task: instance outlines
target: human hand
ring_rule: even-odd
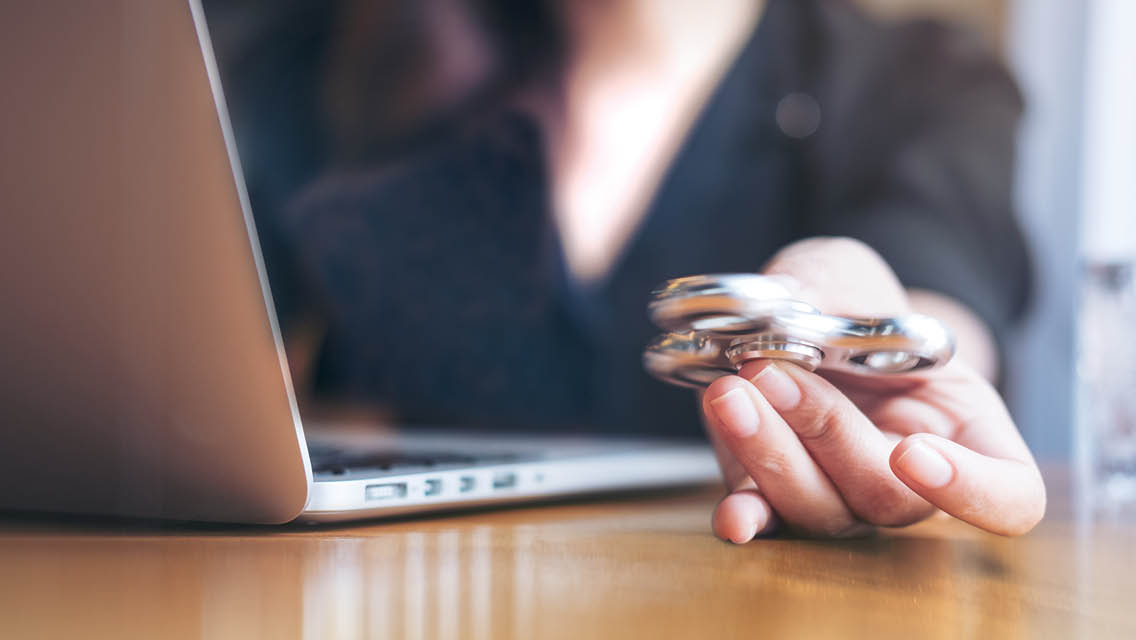
[[[747,363],[737,375],[720,377],[701,394],[703,416],[730,492],[716,507],[712,525],[717,536],[741,544],[781,526],[812,536],[841,537],[861,534],[876,526],[902,526],[922,520],[939,509],[983,529],[1004,535],[1020,535],[1030,530],[1044,515],[1046,496],[1040,472],[995,388],[958,356],[942,369],[896,377],[867,377],[827,372],[813,373],[791,363],[766,360]],[[787,246],[770,261],[763,273],[786,276],[797,282],[799,297],[825,312],[855,317],[896,315],[909,312],[906,293],[884,261],[866,245],[848,239],[814,238]]]

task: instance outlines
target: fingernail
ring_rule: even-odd
[[[759,418],[754,403],[743,388],[735,388],[710,401],[709,405],[719,423],[735,437],[745,437],[753,435],[758,430]]]
[[[953,467],[941,454],[929,446],[919,443],[913,443],[896,461],[897,467],[911,479],[927,488],[940,488],[945,486],[952,480],[954,473]]]
[[[735,536],[730,539],[734,544],[746,544],[755,538],[758,530],[758,524],[755,520],[746,524],[746,531],[739,536]]]
[[[787,411],[796,408],[801,400],[801,392],[795,381],[783,370],[777,364],[770,364],[753,377],[752,382],[775,409],[779,411]]]

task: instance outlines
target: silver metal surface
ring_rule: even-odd
[[[417,470],[413,473],[394,471],[367,476],[349,474],[341,479],[317,474],[307,509],[300,517],[301,521],[324,522],[392,516],[443,509],[469,508],[605,491],[658,488],[720,481],[720,471],[711,449],[702,444],[652,439],[619,439],[588,437],[521,437],[416,430],[410,433],[376,437],[355,433],[311,436],[313,441],[357,450],[373,447],[430,451],[444,447],[472,455],[505,451],[520,454],[517,462],[476,466]],[[368,493],[368,487],[398,486],[398,491]],[[494,479],[506,476],[514,479],[507,487],[494,486]]]
[[[810,370],[820,369],[845,371],[862,375],[894,375],[931,369],[947,363],[954,354],[954,339],[949,329],[932,317],[916,314],[890,318],[850,318],[825,314],[808,304],[793,298],[789,290],[776,278],[752,274],[723,274],[686,277],[668,281],[654,291],[647,311],[653,322],[667,332],[650,342],[644,353],[644,365],[650,373],[671,384],[702,388],[719,376],[735,372],[751,360],[766,358],[788,360]]]
[[[362,473],[341,481],[314,478],[309,458],[204,20],[198,0],[110,0],[98,3],[47,0],[0,4],[0,77],[5,99],[0,134],[0,508],[270,524],[296,519],[335,520],[598,491],[702,482],[719,476],[708,447],[675,447],[644,438],[616,451],[601,441],[569,451],[557,442],[539,462],[447,471],[446,475],[487,474],[481,491],[454,495],[445,475]],[[367,499],[370,484],[406,481],[405,494],[390,502]],[[517,473],[515,485],[493,487],[494,472]],[[512,448],[519,443],[484,435],[478,444]],[[442,493],[425,495],[426,480],[442,480]],[[449,437],[451,451],[466,446]],[[360,446],[378,446],[373,436]]]
[[[824,355],[820,348],[794,340],[782,335],[772,336],[760,335],[740,337],[731,341],[725,352],[728,359],[735,368],[740,369],[746,362],[757,359],[780,359],[789,360],[811,371],[815,370],[821,365]]]
[[[294,519],[308,502],[310,467],[252,225],[200,7],[195,0],[111,0],[95,3],[48,0],[0,3],[0,83],[5,87],[0,132],[0,447],[0,507],[186,519],[273,523]]]
[[[760,323],[782,311],[814,312],[814,308],[793,298],[791,293],[778,278],[770,277],[754,277],[747,274],[720,274],[684,277],[668,281],[652,292],[648,308],[649,317],[653,323],[668,332],[710,331],[716,334],[742,334],[765,328]]]

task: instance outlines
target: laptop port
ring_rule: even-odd
[[[441,479],[433,478],[425,480],[425,485],[424,496],[435,496],[442,493],[443,484]]]
[[[492,482],[493,489],[504,489],[517,487],[517,474],[510,472],[506,472],[504,473],[499,473],[494,475]]]
[[[462,493],[472,492],[476,486],[476,479],[472,476],[464,476],[460,477],[459,490]]]
[[[368,501],[374,501],[405,497],[407,494],[407,483],[390,483],[388,484],[381,484],[367,485],[365,488],[365,499]]]

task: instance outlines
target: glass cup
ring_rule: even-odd
[[[1079,502],[1096,516],[1136,516],[1136,260],[1090,261],[1083,263],[1080,281],[1080,301],[1078,313],[1076,436],[1075,471],[1078,483]]]

